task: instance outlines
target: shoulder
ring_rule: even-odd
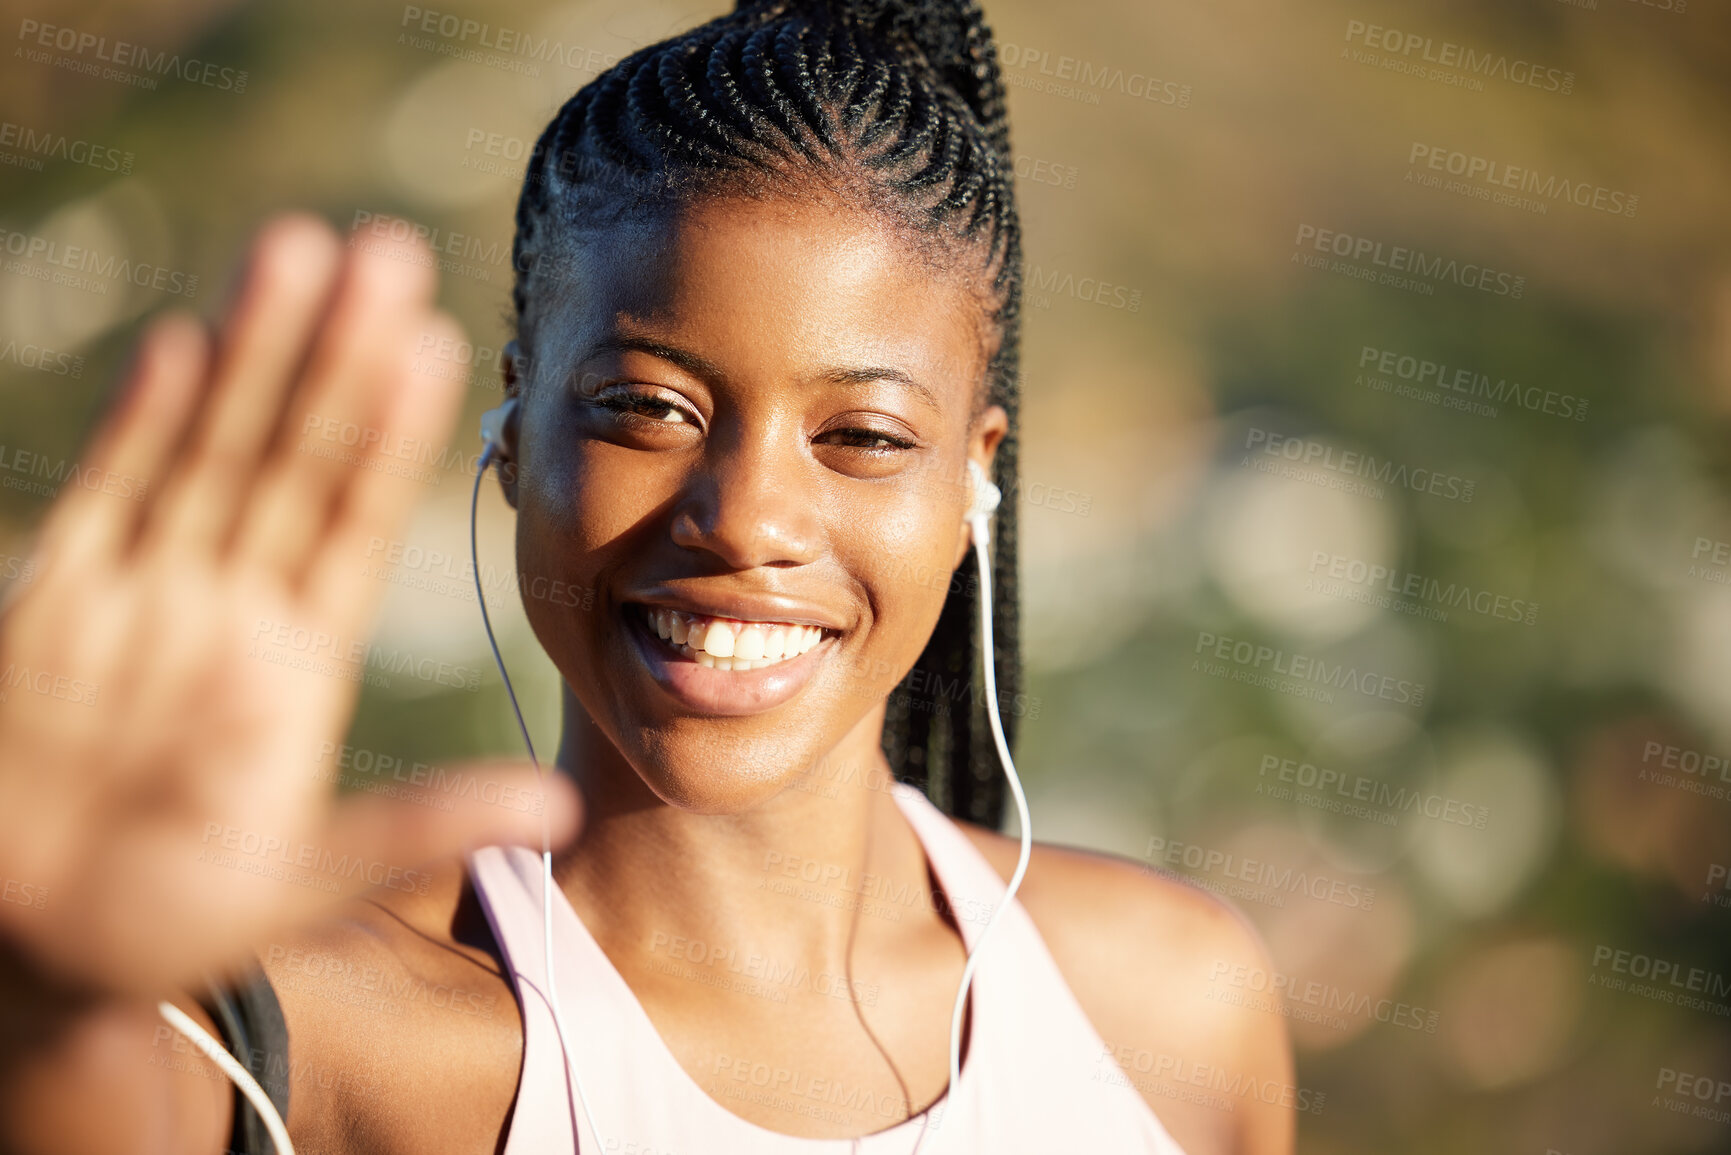
[[[1293,1086],[1290,1046],[1281,1016],[1220,1000],[1220,977],[1240,967],[1272,969],[1265,946],[1249,921],[1230,904],[1186,882],[1152,872],[1140,863],[1104,853],[1036,843],[1017,899],[1030,916],[1077,1001],[1130,1080],[1190,1155],[1212,1152],[1290,1152],[1292,1113],[1288,1092]],[[1015,869],[1020,842],[964,821],[956,824],[1006,881]],[[1258,1087],[1227,1102],[1218,1089]],[[1212,1087],[1217,1094],[1173,1094]]]
[[[256,952],[282,1007],[290,1041],[286,1070],[274,1074],[289,1083],[291,1133],[298,1148],[380,1153],[441,1148],[492,1150],[508,1117],[521,1064],[522,1035],[515,999],[480,915],[482,934],[474,932],[474,900],[464,863],[454,860],[432,871],[426,893],[383,891],[343,904],[335,918],[309,931],[257,945]]]

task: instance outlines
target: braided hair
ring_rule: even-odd
[[[976,0],[740,0],[734,12],[632,54],[576,92],[545,128],[530,159],[516,213],[513,301],[521,346],[533,339],[535,285],[569,264],[562,249],[574,235],[636,213],[662,211],[710,194],[793,195],[821,189],[888,217],[921,243],[977,258],[996,342],[972,416],[993,402],[1007,410],[1010,427],[994,458],[994,481],[1007,496],[1017,493],[1018,357],[1021,263],[1004,87],[991,34]],[[882,746],[896,777],[919,787],[947,813],[995,827],[1002,821],[1005,789],[986,715],[983,673],[977,668],[979,591],[971,556],[953,573],[938,623],[913,669],[890,696]],[[1012,499],[996,514],[992,565],[994,668],[1006,738],[1013,743],[1022,688],[1018,621],[1016,504]]]

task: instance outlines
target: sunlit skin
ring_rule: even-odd
[[[947,1084],[948,1014],[965,956],[955,926],[925,902],[892,919],[859,914],[858,904],[801,901],[761,887],[771,856],[815,860],[921,893],[931,886],[922,849],[891,798],[880,744],[886,697],[921,651],[943,604],[945,583],[910,576],[948,572],[969,556],[963,462],[990,464],[1008,423],[980,394],[992,341],[976,269],[963,249],[944,267],[885,222],[842,203],[773,199],[702,201],[679,215],[574,237],[569,278],[537,287],[523,339],[524,369],[506,385],[523,403],[507,432],[506,494],[517,512],[518,567],[525,579],[594,591],[589,610],[531,596],[524,609],[564,683],[564,730],[557,758],[583,789],[585,824],[556,862],[560,885],[686,1071],[709,1089],[717,1054],[743,1055],[833,1079],[903,1105],[896,1117],[815,1118],[744,1099],[720,1098],[726,1109],[769,1129],[812,1137],[879,1131],[933,1103]],[[494,1151],[508,1123],[523,1049],[514,1000],[459,860],[447,858],[426,895],[381,890],[317,922],[284,911],[256,946],[285,1007],[293,1064],[362,1077],[294,1082],[289,1125],[302,1151]],[[1217,964],[1270,965],[1247,924],[1209,896],[1105,856],[1038,846],[1020,895],[1090,1022],[1120,1054],[1167,1055],[1285,1087],[1293,1080],[1281,1018],[1207,999]],[[719,688],[727,672],[673,678],[634,616],[643,604],[825,626],[792,691],[761,672],[742,675],[778,703],[758,709]],[[784,1003],[662,973],[655,936],[696,939],[847,979],[876,997],[858,1002],[795,988]],[[1172,1096],[1175,1085],[1141,1076],[1143,1096],[1191,1155],[1292,1150],[1292,1109],[1248,1095],[1232,1111]],[[410,1001],[396,1015],[359,1010],[308,979],[298,951],[377,969],[385,983],[438,983],[478,994],[493,1013],[468,1016]],[[221,1150],[229,1089],[192,1061],[192,1073],[159,1073],[167,1150]],[[86,1039],[37,1080],[39,1086],[106,1087],[101,1045]],[[84,1029],[148,1053],[137,1007],[121,1007]],[[1012,873],[1018,846],[1000,834],[960,824],[1001,876]],[[287,265],[318,244],[283,241]]]

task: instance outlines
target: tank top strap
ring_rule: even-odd
[[[576,1094],[570,1080],[548,996],[542,930],[542,861],[538,854],[520,847],[489,846],[469,852],[468,865],[478,900],[490,924],[506,976],[516,996],[521,1014],[524,1054],[503,1155],[576,1155]],[[601,1149],[588,1128],[584,1127],[584,1152]],[[584,1045],[579,1039],[567,1040],[573,1049]]]
[[[992,1025],[991,1041],[995,1049],[980,1066],[991,1071],[981,1082],[986,1118],[1020,1119],[1021,1129],[1004,1133],[1029,1150],[1040,1150],[1036,1135],[1065,1136],[1078,1149],[1149,1152],[1153,1155],[1184,1155],[1183,1150],[1117,1063],[1063,975],[1041,932],[1019,900],[1011,899],[979,956],[974,983],[989,980],[993,1009],[1004,1017]],[[924,846],[933,871],[950,900],[963,941],[971,951],[1009,887],[967,834],[915,787],[898,782],[895,797]],[[990,1132],[990,1124],[982,1120],[982,1134]]]
[[[943,899],[954,918],[966,948],[972,950],[996,907],[1002,902],[1008,886],[963,832],[917,788],[898,781],[892,794],[923,846]],[[1021,911],[1017,903],[999,919],[1001,925]]]

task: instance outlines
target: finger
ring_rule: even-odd
[[[329,227],[316,218],[298,214],[279,218],[262,230],[253,248],[239,294],[223,326],[203,417],[163,495],[159,517],[154,513],[147,532],[152,541],[181,550],[213,551],[227,537],[236,511],[246,497],[317,326],[327,306],[340,264],[341,248]]]
[[[152,323],[141,338],[112,414],[106,418],[85,457],[80,475],[97,483],[72,486],[53,507],[40,537],[45,566],[80,566],[116,556],[129,541],[146,508],[156,479],[165,471],[184,434],[209,365],[209,341],[199,320],[187,314],[166,314]]]
[[[306,570],[306,559],[346,489],[356,483],[377,452],[411,460],[421,442],[395,421],[397,393],[415,385],[410,376],[415,339],[430,322],[424,308],[432,290],[432,279],[422,266],[399,259],[417,251],[404,247],[382,253],[357,250],[307,372],[307,378],[284,426],[285,439],[276,448],[260,482],[258,497],[243,519],[236,545],[236,560],[298,575]]]
[[[350,475],[317,544],[303,551],[306,561],[299,588],[310,611],[345,637],[364,633],[384,586],[365,578],[362,566],[370,544],[399,537],[414,505],[427,491],[426,473],[437,467],[392,458],[380,445]],[[463,394],[463,382],[459,377],[439,375],[406,355],[396,370],[396,387],[379,424],[409,444],[448,446]],[[447,315],[429,314],[421,333],[435,340],[463,338],[460,326]]]
[[[567,845],[581,827],[583,808],[579,792],[567,777],[553,770],[542,777],[519,762],[499,761],[463,764],[449,769],[444,788],[434,792],[441,805],[448,798],[452,809],[368,795],[339,801],[319,845],[328,847],[336,862],[365,860],[375,878],[392,870],[411,871],[477,847],[493,845],[518,845],[540,850],[545,828],[551,849]]]

